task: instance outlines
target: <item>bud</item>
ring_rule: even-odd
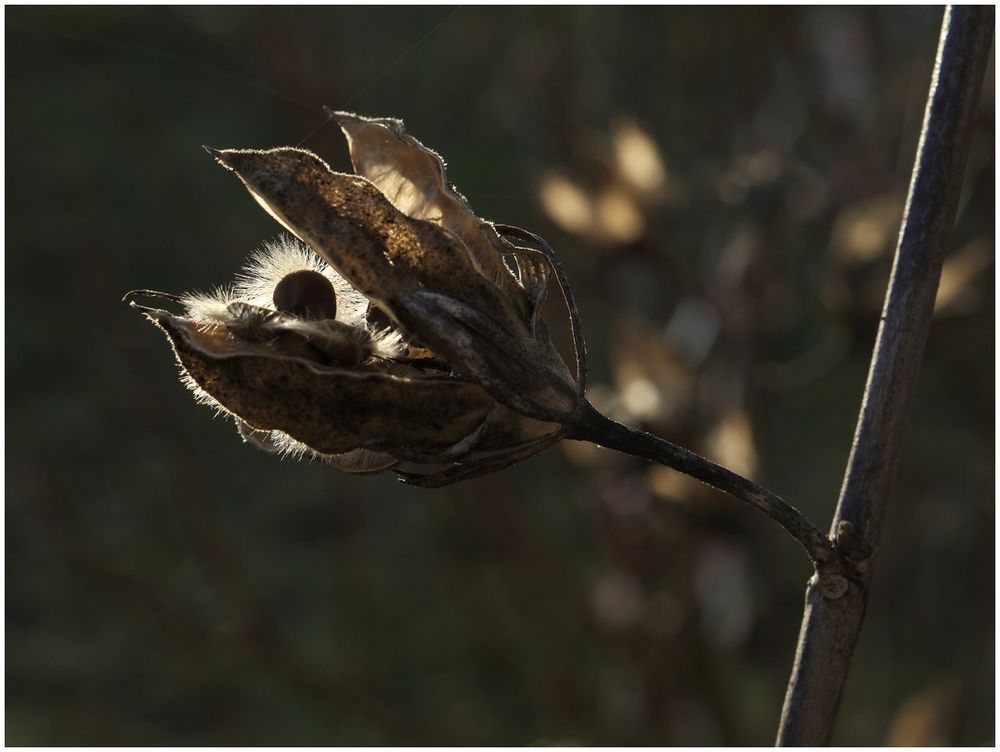
[[[548,245],[528,232],[480,220],[447,182],[442,158],[405,133],[401,121],[367,119],[344,113],[333,113],[346,134],[356,175],[333,172],[316,154],[295,147],[266,150],[209,150],[294,237],[281,239],[254,256],[233,284],[207,295],[165,296],[185,306],[182,316],[132,303],[167,335],[188,384],[202,401],[234,417],[244,439],[268,451],[317,458],[349,473],[392,469],[408,482],[437,486],[497,469],[532,455],[563,437],[582,410],[585,368],[577,314],[565,277]],[[540,310],[554,270],[566,300],[577,347],[577,377],[573,376],[550,341]],[[508,237],[534,243],[539,249],[513,245]]]

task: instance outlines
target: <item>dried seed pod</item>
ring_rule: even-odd
[[[209,150],[220,163],[236,173],[259,203],[302,242],[287,240],[256,256],[231,289],[183,299],[186,316],[141,308],[168,336],[188,381],[201,399],[236,417],[243,438],[271,452],[311,455],[349,472],[369,472],[392,467],[407,481],[435,486],[488,472],[531,455],[559,439],[581,410],[585,369],[578,319],[565,276],[545,242],[517,228],[497,228],[476,216],[447,181],[442,158],[406,134],[400,121],[367,119],[346,113],[334,113],[347,137],[357,176],[333,172],[318,156],[302,149]],[[576,379],[550,341],[540,311],[553,268],[569,308],[578,356]],[[423,474],[399,468],[398,462],[447,464]],[[538,248],[512,246],[507,237],[531,243]]]

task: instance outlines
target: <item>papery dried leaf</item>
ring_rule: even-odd
[[[264,151],[246,150],[211,151],[222,164],[237,173],[252,194],[275,218],[323,257],[358,290],[392,316],[391,299],[397,294],[424,286],[447,293],[482,308],[513,331],[526,331],[526,324],[497,294],[496,288],[476,270],[465,246],[451,233],[434,224],[409,218],[392,205],[373,183],[361,177],[332,172],[324,161],[311,152],[288,147]]]
[[[360,448],[342,454],[330,455],[324,455],[320,457],[322,461],[339,471],[351,474],[361,474],[381,472],[397,465],[399,460],[387,453],[374,451],[368,449]]]
[[[531,243],[535,248],[528,247],[512,246],[519,253],[535,253],[546,260],[547,270],[551,270],[557,281],[569,314],[571,333],[573,337],[577,369],[576,386],[578,395],[582,396],[585,392],[587,380],[587,365],[586,348],[578,308],[566,273],[554,250],[543,238],[522,228],[503,224],[496,224],[493,228],[505,244],[509,244],[509,238]],[[540,317],[540,309],[535,309],[532,319],[532,330],[539,345],[552,349]],[[562,359],[556,356],[562,366]],[[540,307],[541,298],[537,302]]]
[[[529,296],[529,308],[532,336],[539,336],[542,317],[542,306],[547,293],[549,278],[549,263],[545,257],[538,253],[530,250],[519,250],[514,253],[518,269],[519,282]]]
[[[536,445],[540,440],[549,439],[562,432],[561,424],[528,418],[497,402],[485,422],[475,431],[445,450],[430,452],[409,446],[393,444],[389,442],[374,442],[371,446],[400,459],[411,462],[440,464],[446,462],[476,462],[486,457],[494,457],[498,454],[513,451],[520,452],[523,447]]]
[[[395,119],[371,119],[344,112],[330,112],[345,133],[355,171],[375,184],[396,207],[407,216],[438,224],[456,235],[465,245],[477,270],[500,288],[503,295],[511,301],[518,300],[518,292],[494,242],[481,231],[489,224],[475,215],[464,198],[458,194],[448,182],[443,158],[405,132],[403,121]]]
[[[236,422],[238,432],[243,440],[270,454],[277,454],[281,452],[282,448],[275,439],[272,431],[255,429],[237,417]]]
[[[522,415],[502,405],[498,404],[487,420],[484,432],[474,447],[474,453],[502,451],[510,448],[533,443],[541,439],[555,435],[563,428],[557,423],[542,421]]]
[[[242,420],[236,417],[238,432],[245,441],[270,454],[298,455],[301,451],[341,472],[352,474],[374,473],[388,469],[398,464],[399,460],[391,455],[366,449],[356,449],[345,453],[323,455],[314,453],[307,447],[297,442],[286,435],[276,431],[255,429]]]
[[[408,484],[426,488],[437,488],[498,471],[530,457],[550,446],[561,438],[561,433],[556,433],[521,446],[438,471],[420,473],[397,470],[397,475]]]
[[[514,337],[494,320],[460,300],[431,291],[417,291],[401,295],[394,301],[399,316],[405,328],[420,332],[434,351],[461,371],[481,381],[499,401],[527,415],[543,420],[560,420],[572,414],[578,403],[576,383],[547,338],[533,339]]]
[[[324,368],[297,358],[270,357],[232,342],[222,328],[200,329],[197,323],[161,312],[146,313],[167,335],[182,366],[193,381],[224,408],[238,416],[251,427],[260,430],[280,430],[320,454],[337,454],[381,442],[419,447],[428,452],[446,450],[479,428],[495,403],[479,385],[447,379],[408,379],[375,372]]]

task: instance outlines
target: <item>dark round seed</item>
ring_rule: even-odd
[[[282,278],[275,287],[273,294],[273,302],[277,310],[303,318],[316,319],[335,319],[337,307],[336,295],[332,283],[321,273],[311,270],[301,270],[289,274]]]

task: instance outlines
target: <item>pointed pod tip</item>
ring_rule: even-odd
[[[363,122],[365,119],[353,113],[336,109],[328,105],[324,105],[323,109],[329,120],[332,120],[346,132],[346,128],[351,125]]]
[[[141,296],[167,300],[180,303],[184,300],[183,296],[173,294],[156,290],[146,289],[135,289],[124,294],[121,302],[126,302],[132,298]]]
[[[162,315],[171,315],[160,309],[147,306],[136,302],[133,298],[140,297],[146,297],[163,299],[178,303],[183,302],[183,297],[154,290],[140,289],[136,289],[123,294],[122,301],[128,304],[130,308],[158,321]]]
[[[329,118],[337,120],[347,119],[354,120],[358,119],[358,116],[350,112],[339,110],[329,105],[323,105],[322,108],[324,112]]]
[[[231,170],[235,169],[234,162],[244,150],[224,149],[219,149],[205,145],[201,146],[207,153],[213,157],[218,164]]]
[[[133,300],[125,301],[131,309],[136,311],[151,320],[158,321],[160,317],[164,312],[158,309],[140,304]]]

